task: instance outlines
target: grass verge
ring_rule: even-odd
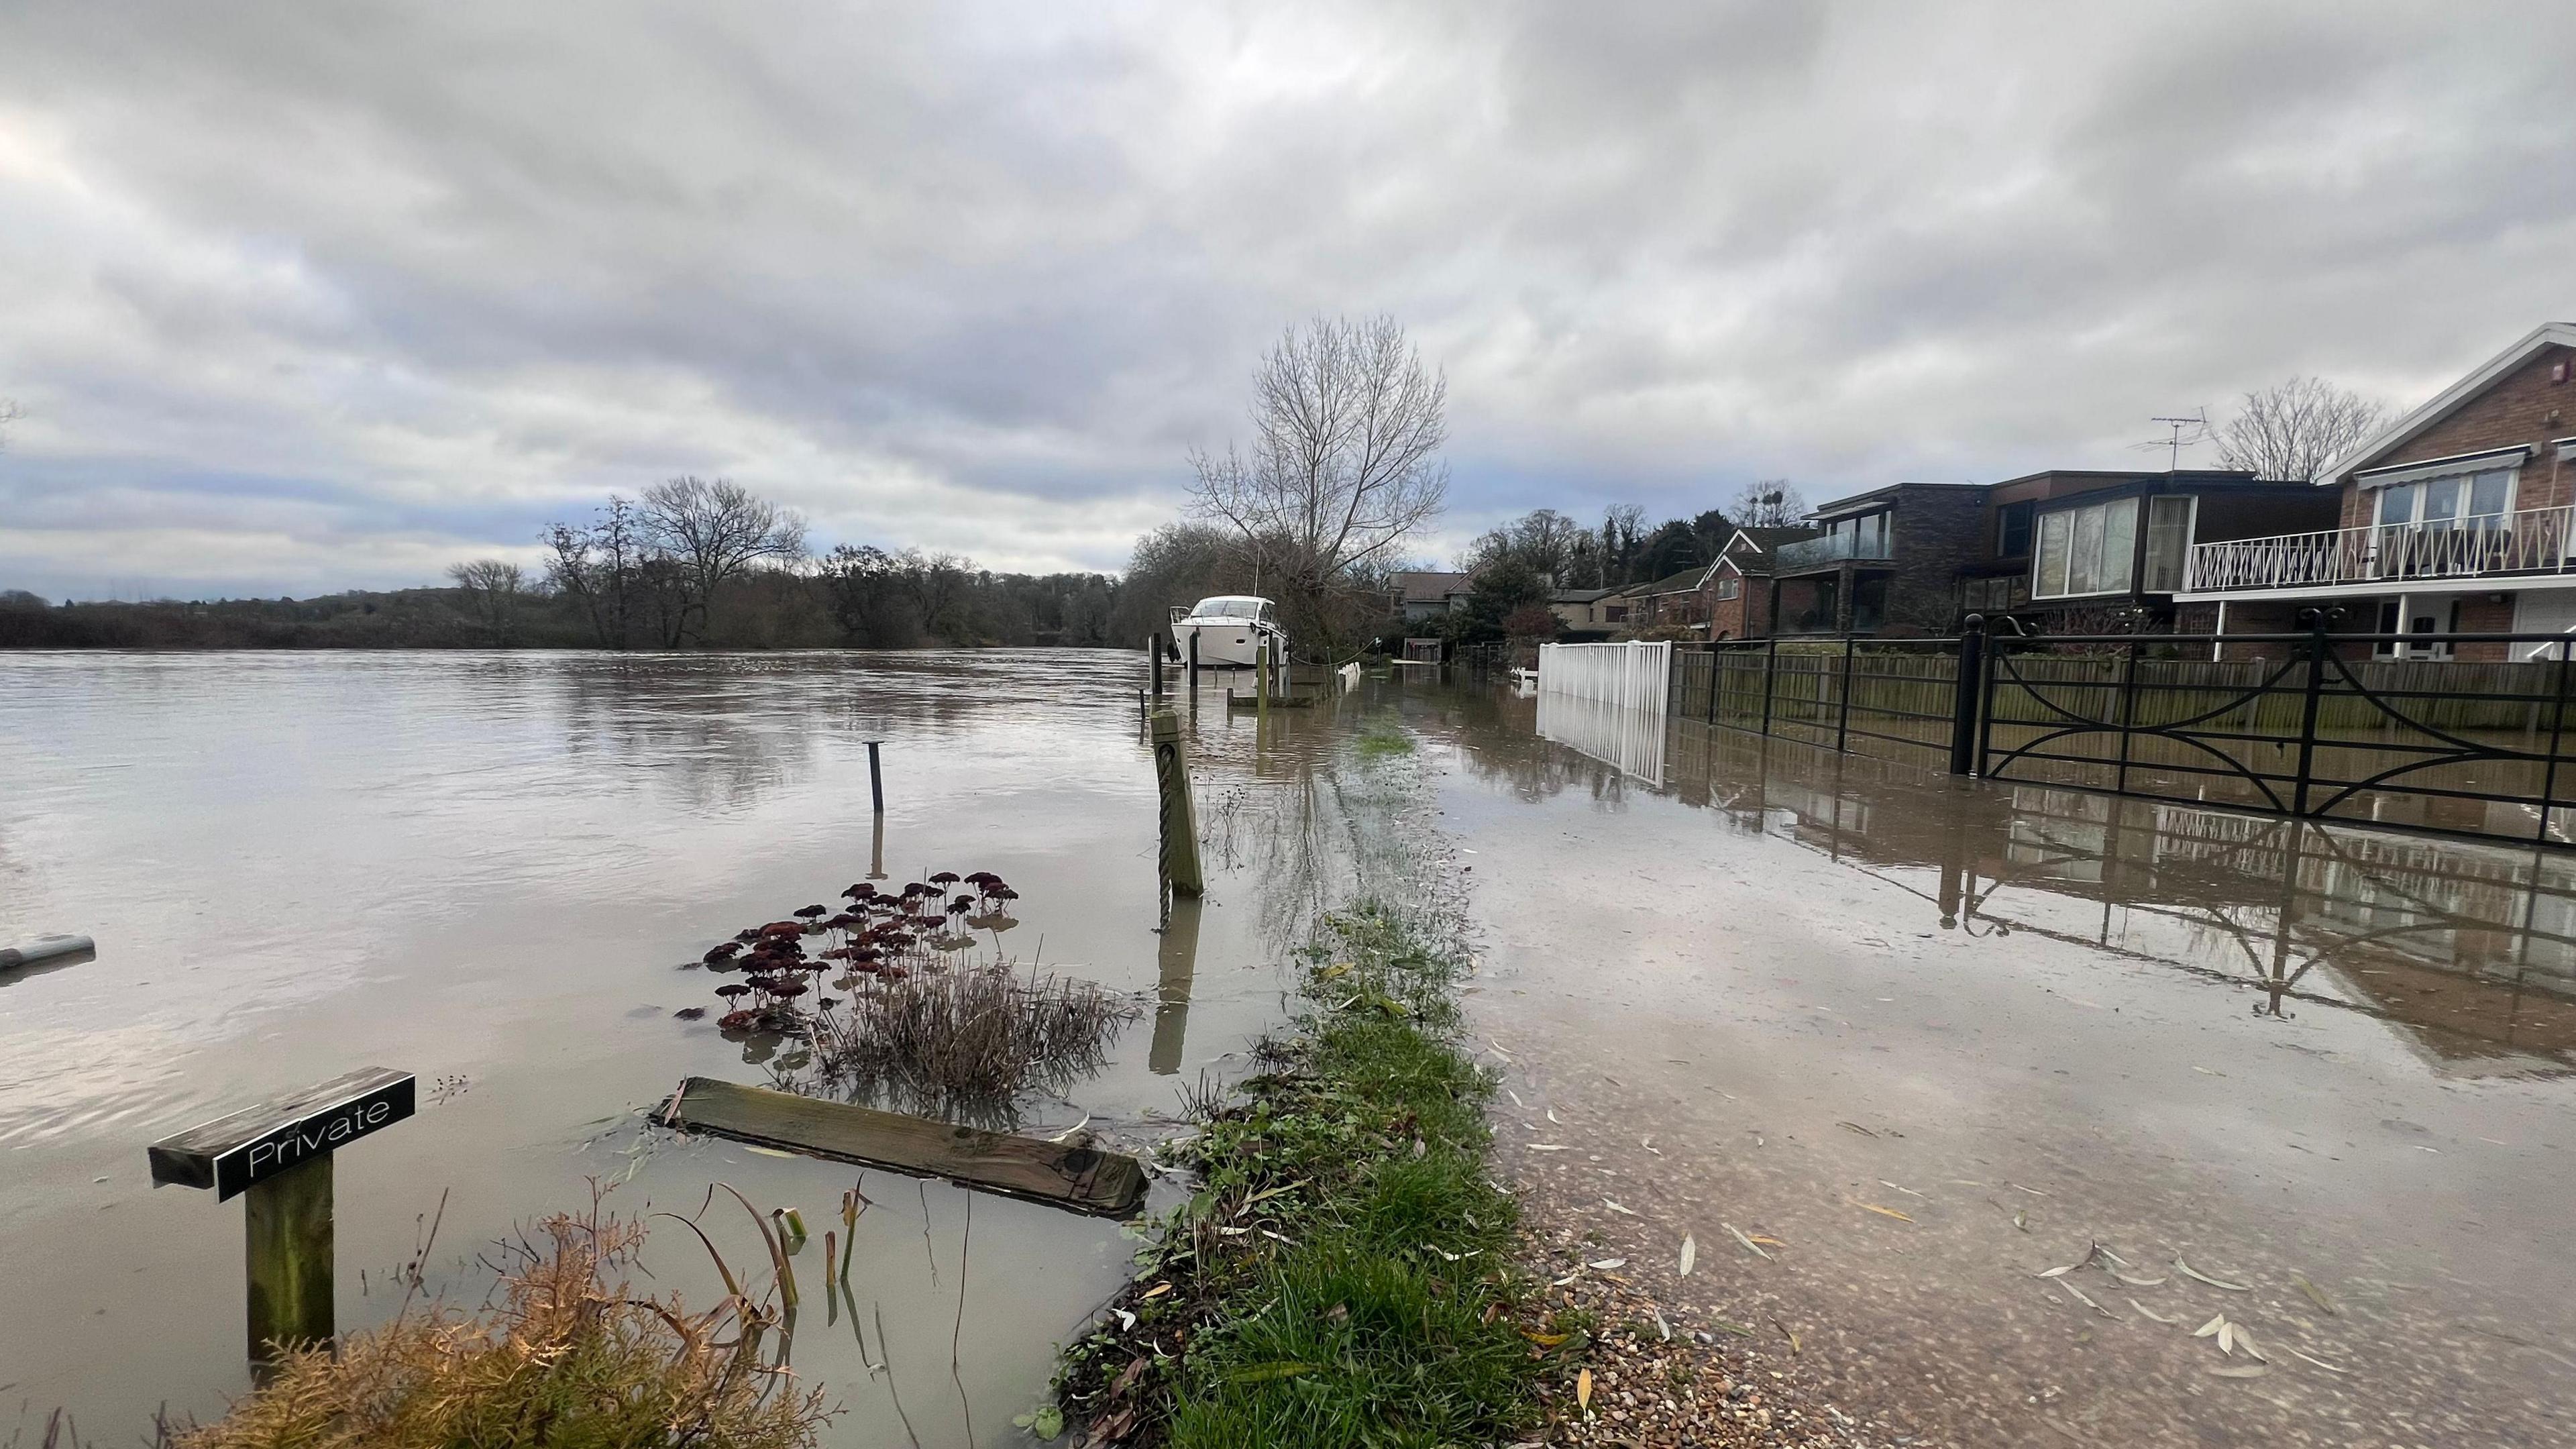
[[[1490,1136],[1483,1110],[1495,1080],[1455,1046],[1454,984],[1464,952],[1380,905],[1366,904],[1327,916],[1304,961],[1310,1012],[1298,1037],[1264,1046],[1260,1071],[1226,1101],[1197,1103],[1198,1132],[1161,1153],[1197,1180],[1191,1200],[1151,1227],[1137,1276],[1096,1332],[1069,1349],[1056,1389],[1062,1413],[1090,1425],[1088,1442],[1228,1449],[1243,1445],[1429,1447],[1498,1441],[1537,1421],[1533,1347],[1559,1335],[1524,1331],[1534,1284],[1512,1269],[1516,1204],[1488,1173]]]

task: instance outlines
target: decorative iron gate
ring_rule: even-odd
[[[2337,634],[2318,628],[2297,634],[2015,637],[1989,633],[1974,619],[1958,638],[1918,640],[1776,639],[1684,652],[1674,660],[1671,713],[1842,751],[1944,765],[1951,773],[2446,834],[2576,847],[2576,744],[2567,722],[2576,694],[2576,638],[2566,634]]]
[[[2567,770],[2572,641],[2565,635],[2513,634],[2389,635],[2331,634],[2320,628],[2296,635],[1992,637],[1983,675],[1974,773],[1989,777],[2400,828],[2556,845],[2574,844],[2576,773]],[[2455,659],[2463,647],[2503,657],[2483,664]]]

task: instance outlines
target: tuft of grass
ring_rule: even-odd
[[[1363,759],[1378,759],[1411,754],[1415,748],[1413,738],[1399,726],[1390,721],[1382,720],[1370,723],[1357,738],[1355,749]]]
[[[1201,1449],[1257,1444],[1401,1448],[1503,1441],[1536,1421],[1533,1366],[1517,1313],[1532,1291],[1508,1264],[1517,1204],[1489,1178],[1484,1107],[1495,1081],[1451,1042],[1458,959],[1399,913],[1368,905],[1329,916],[1308,958],[1306,992],[1315,1005],[1300,1037],[1263,1048],[1264,1073],[1245,1082],[1236,1100],[1201,1106],[1199,1134],[1163,1154],[1196,1174],[1199,1191],[1152,1233],[1122,1306],[1136,1324],[1100,1330],[1070,1350],[1056,1390],[1069,1418],[1090,1420],[1096,1438]]]
[[[499,1304],[482,1317],[437,1309],[285,1357],[269,1384],[237,1403],[221,1421],[177,1435],[179,1449],[448,1449],[458,1446],[540,1445],[603,1449],[811,1449],[828,1417],[818,1390],[802,1394],[759,1350],[768,1313],[735,1297],[708,1314],[692,1316],[676,1301],[635,1295],[626,1279],[644,1232],[633,1220],[602,1216],[595,1207],[585,1216],[560,1215],[544,1223],[551,1250],[533,1250],[503,1282]]]

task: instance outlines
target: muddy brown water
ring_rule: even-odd
[[[1128,1142],[1151,1141],[1200,1073],[1228,1074],[1248,1040],[1279,1020],[1288,981],[1264,930],[1335,888],[1337,833],[1325,825],[1335,711],[1279,714],[1262,740],[1212,692],[1195,719],[1212,888],[1190,931],[1160,932],[1152,761],[1138,730],[1136,653],[1028,651],[968,655],[20,654],[0,658],[0,940],[71,929],[97,937],[95,961],[0,980],[0,1440],[61,1405],[90,1440],[128,1442],[163,1404],[176,1416],[213,1414],[244,1388],[241,1204],[147,1182],[148,1141],[269,1093],[378,1063],[417,1073],[421,1111],[336,1159],[340,1326],[380,1323],[402,1300],[392,1281],[444,1201],[426,1289],[471,1304],[490,1287],[493,1245],[614,1180],[613,1210],[698,1212],[719,1180],[763,1207],[799,1207],[812,1230],[793,1364],[844,1407],[833,1442],[943,1444],[1021,1442],[1007,1420],[1036,1403],[1056,1351],[1127,1276],[1132,1245],[1116,1225],[988,1195],[956,1190],[871,1171],[852,1279],[873,1360],[814,1300],[822,1234],[857,1171],[708,1140],[639,1148],[638,1114],[690,1073],[761,1083],[764,1053],[672,1012],[717,1002],[695,960],[709,945],[864,878],[879,850],[893,885],[936,869],[996,871],[1022,893],[1008,946],[1023,958],[1136,995],[1143,1010],[1101,1069],[1057,1099],[1024,1103],[1025,1131],[1091,1125]],[[667,1223],[646,1251],[655,1284],[708,1304],[720,1292],[701,1248]],[[759,1257],[751,1222],[720,1194],[701,1220],[737,1266]],[[889,812],[880,846],[869,815],[865,739],[883,737]]]
[[[1518,1098],[1499,1115],[1506,1161],[1688,1310],[1687,1328],[1750,1327],[1761,1351],[1868,1425],[1867,1441],[1952,1444],[2552,1446],[2576,1441],[2576,1267],[2562,1243],[2576,1150],[2576,859],[2030,787],[1989,786],[1703,726],[1568,711],[1540,738],[1535,702],[1490,691],[1412,691],[1406,715],[1438,748],[1443,816],[1477,882],[1486,968],[1473,996],[1478,1028]],[[2270,1359],[2259,1378],[2213,1374],[2250,1365],[2190,1331],[2223,1313]],[[2051,1281],[2033,1274],[2084,1259],[2095,1241],[2122,1256],[2133,1287],[2096,1265]],[[2175,1258],[2249,1292],[2209,1287],[2174,1270]],[[1727,1225],[1778,1242],[1759,1260]],[[1682,1281],[1676,1255],[1687,1234],[1698,1266]]]

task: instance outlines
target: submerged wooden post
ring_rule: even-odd
[[[1162,697],[1164,683],[1162,671],[1163,662],[1162,643],[1163,637],[1159,632],[1149,636],[1146,644],[1151,680],[1151,695],[1158,700]]]
[[[876,738],[865,741],[868,753],[873,809],[877,816],[882,817],[885,811],[881,774],[880,748],[882,741]]]
[[[148,1154],[154,1186],[169,1184],[216,1190],[219,1202],[245,1193],[245,1266],[249,1352],[254,1363],[268,1361],[284,1349],[330,1341],[334,1335],[333,1151],[415,1113],[415,1081],[410,1073],[370,1067],[211,1121],[152,1144]]]
[[[1193,897],[1202,895],[1204,888],[1188,771],[1177,717],[1171,710],[1157,710],[1152,719],[1152,741],[1160,805],[1160,871],[1177,894]]]
[[[1271,679],[1269,645],[1267,640],[1261,640],[1255,644],[1256,723],[1265,722],[1271,694]]]

